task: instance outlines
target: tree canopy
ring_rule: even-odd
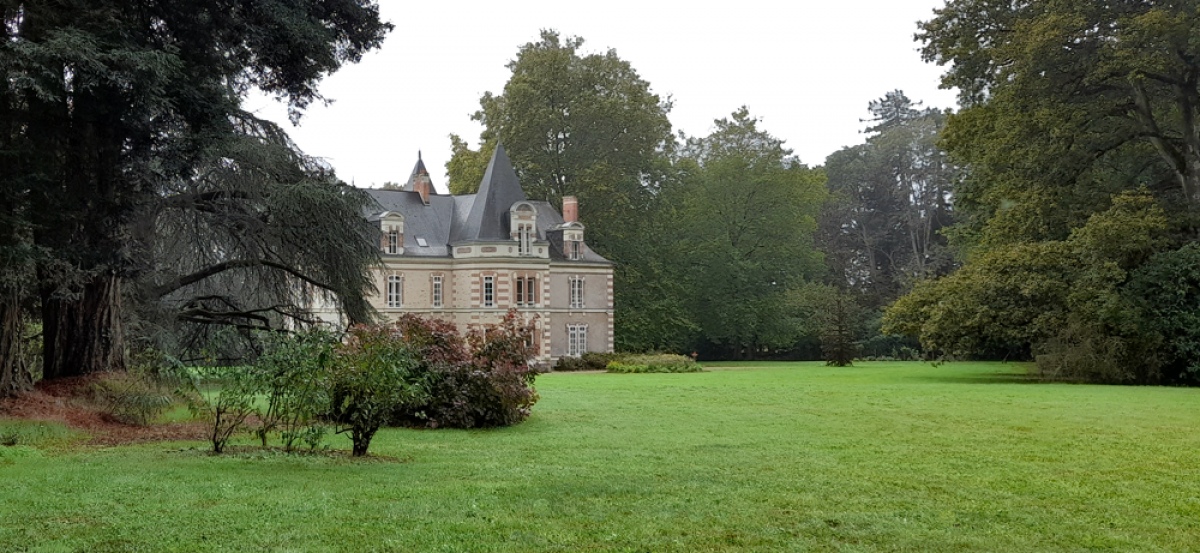
[[[142,244],[134,242],[138,217],[176,183],[202,180],[204,166],[236,164],[214,153],[214,144],[227,144],[237,136],[263,139],[243,129],[239,101],[253,87],[275,94],[288,101],[294,119],[312,102],[322,100],[316,86],[324,76],[379,45],[391,25],[379,21],[377,6],[365,0],[316,0],[305,2],[195,1],[150,2],[80,1],[33,3],[9,0],[0,3],[6,38],[0,46],[0,63],[7,78],[0,80],[0,160],[0,187],[13,217],[1,226],[0,246],[9,252],[34,251],[25,272],[36,271],[37,284],[19,289],[21,294],[36,293],[44,327],[46,376],[58,376],[123,367],[123,330],[125,285],[140,277]]]

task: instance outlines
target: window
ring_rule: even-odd
[[[398,253],[399,245],[399,234],[398,230],[393,228],[389,230],[388,235],[388,244],[387,253],[392,254]]]
[[[537,287],[538,277],[528,277],[526,280],[526,305],[533,306],[537,303]]]
[[[443,275],[434,275],[432,278],[432,307],[442,307],[443,299]]]
[[[572,276],[570,282],[569,308],[584,308],[584,278],[580,276]]]
[[[533,225],[528,223],[523,223],[518,226],[519,255],[530,255],[532,252],[533,230]]]
[[[387,307],[392,308],[397,308],[402,307],[402,290],[403,280],[401,275],[388,275],[386,298],[387,302]]]
[[[579,324],[571,324],[567,325],[568,333],[568,356],[577,357],[587,351],[587,325]]]
[[[422,237],[418,237],[417,236],[416,241],[419,247],[428,247],[428,243],[426,239]]]
[[[569,259],[576,260],[580,259],[580,241],[575,240],[570,242],[569,255]]]
[[[494,276],[485,276],[483,279],[483,307],[490,307],[494,306]]]
[[[515,278],[515,301],[517,306],[534,306],[536,303],[537,293],[536,293],[538,277],[521,277],[519,276]]]

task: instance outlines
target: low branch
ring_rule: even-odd
[[[268,267],[282,271],[298,279],[311,285],[325,290],[336,291],[333,286],[316,280],[304,274],[297,269],[277,262],[259,259],[250,259],[248,260],[235,260],[218,263],[188,275],[182,276],[172,281],[153,288],[149,292],[153,297],[160,298],[180,289],[229,270],[254,267]]]

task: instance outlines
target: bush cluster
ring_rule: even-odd
[[[677,373],[700,372],[703,367],[690,357],[676,354],[649,354],[647,355],[633,355],[623,356],[607,365],[608,372],[619,373]]]
[[[625,354],[615,353],[587,352],[578,357],[563,357],[559,358],[553,368],[554,371],[577,371],[594,370],[598,371],[606,369],[609,363],[620,360]]]
[[[278,434],[287,451],[302,443],[315,450],[329,429],[350,435],[355,456],[365,455],[376,431],[386,425],[474,428],[510,425],[524,421],[538,397],[533,387],[536,372],[531,366],[530,329],[511,311],[501,324],[463,335],[450,323],[407,315],[393,324],[353,326],[342,337],[319,329],[266,338],[266,350],[253,366],[206,371],[207,376],[216,378],[220,385],[210,393],[193,393],[193,410],[209,419],[214,453],[223,451],[232,435],[248,429],[267,446],[269,435]],[[194,378],[196,371],[183,371]]]

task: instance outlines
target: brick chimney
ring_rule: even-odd
[[[425,205],[429,205],[430,201],[431,187],[432,185],[430,177],[426,174],[422,174],[417,176],[413,184],[413,190],[420,194],[422,201]]]
[[[578,222],[578,202],[576,196],[563,196],[563,203],[562,214],[565,222]]]

